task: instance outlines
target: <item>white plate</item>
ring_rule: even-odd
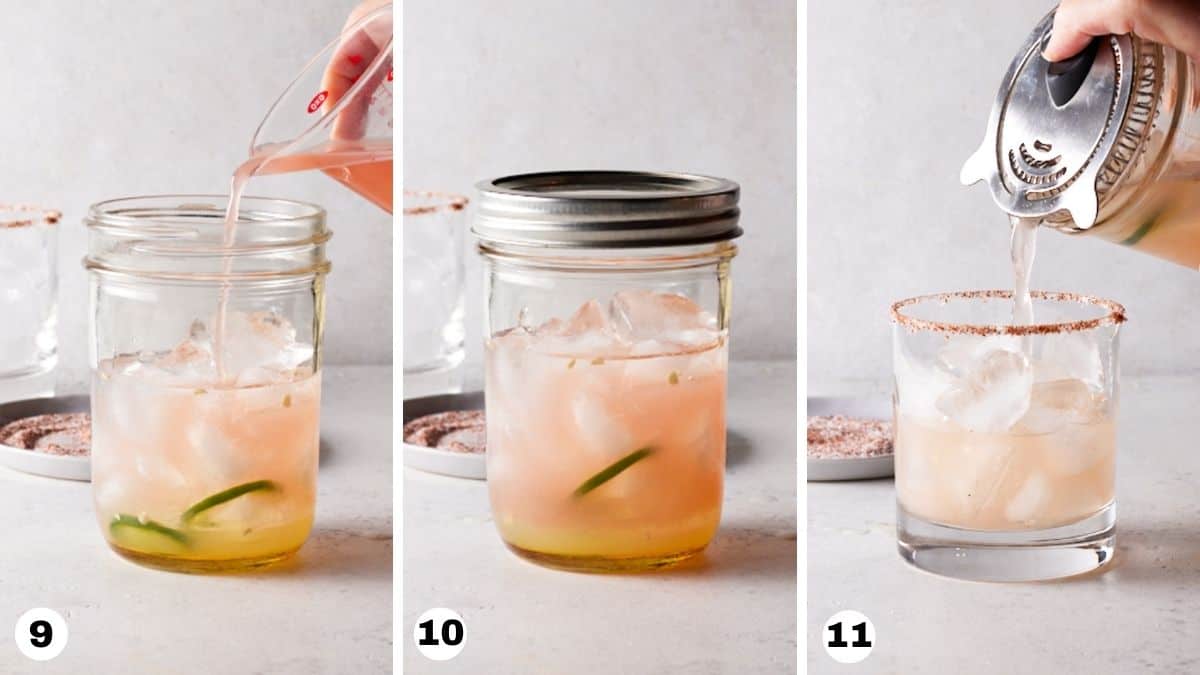
[[[55,478],[90,482],[90,458],[52,455],[0,444],[0,464],[21,472]],[[0,426],[19,419],[35,415],[61,413],[90,412],[90,403],[87,395],[75,395],[52,398],[30,399],[0,404]]]
[[[403,443],[403,460],[405,466],[433,473],[463,478],[481,480],[486,479],[486,455],[455,452]],[[467,393],[438,395],[404,400],[403,417],[404,423],[425,415],[460,410],[482,410],[484,406],[483,392],[476,391]]]
[[[884,456],[860,458],[830,459],[807,458],[807,480],[811,482],[857,480],[891,477],[894,473],[893,454]],[[807,402],[807,412],[808,416],[827,415],[842,415],[890,421],[892,417],[891,401],[885,397],[808,397]]]

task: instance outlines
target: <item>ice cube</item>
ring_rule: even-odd
[[[953,470],[939,472],[936,479],[949,486],[949,494],[957,498],[959,507],[965,517],[972,518],[989,505],[1009,475],[1014,456],[1008,437],[993,435],[980,435],[971,438],[957,450],[952,462]]]
[[[949,336],[946,342],[938,351],[936,359],[936,366],[946,372],[958,378],[967,376],[982,358],[992,351],[1003,350],[1014,352],[1022,352],[1019,340],[1016,336],[999,335],[986,337],[956,334]]]
[[[148,451],[139,452],[135,461],[136,472],[140,482],[154,485],[168,491],[185,489],[189,483],[188,477],[171,455],[169,456],[156,449]]]
[[[1017,492],[1009,501],[1005,507],[1005,517],[1010,521],[1017,523],[1027,523],[1035,519],[1049,495],[1047,480],[1041,473],[1032,473],[1025,480]]]
[[[235,482],[238,477],[244,475],[253,460],[253,454],[241,447],[225,433],[226,423],[222,423],[218,409],[219,403],[215,403],[213,408],[211,417],[203,414],[197,416],[184,430],[188,442],[185,452],[186,464],[201,476],[204,483],[214,486],[219,486]]]
[[[604,306],[595,300],[589,300],[565,321],[551,319],[539,326],[535,331],[540,350],[544,352],[565,355],[592,356],[615,356],[627,351],[627,347],[617,335],[609,315]]]
[[[966,374],[936,400],[936,407],[947,417],[963,428],[971,431],[996,433],[1007,431],[1023,417],[1029,408],[1033,381],[1033,374],[1029,361],[1023,353],[1002,348],[996,348],[985,352],[972,364]]]
[[[577,394],[571,402],[571,411],[577,437],[582,444],[584,451],[599,458],[614,461],[636,449],[634,437],[625,424],[619,413],[599,397],[585,389]]]
[[[248,369],[261,367],[283,370],[295,367],[297,358],[301,355],[296,354],[296,331],[288,321],[276,312],[272,310],[251,312],[228,312],[220,346],[223,367],[226,373],[234,377]]]
[[[1043,434],[1056,432],[1071,423],[1080,424],[1098,419],[1103,416],[1104,399],[1085,382],[1077,379],[1059,379],[1046,382],[1036,382],[1032,385],[1029,408],[1018,425],[1022,432]]]
[[[549,359],[535,357],[530,348],[535,338],[523,328],[518,327],[493,336],[487,343],[486,372],[486,393],[488,410],[494,412],[488,416],[489,423],[502,430],[504,436],[519,436],[523,431],[532,427],[527,418],[540,412],[545,365],[538,363]]]
[[[944,417],[937,405],[938,398],[955,384],[956,380],[949,374],[941,369],[930,367],[906,351],[901,340],[895,340],[893,357],[898,409],[901,413],[916,420],[941,421]]]
[[[1111,460],[1115,454],[1113,428],[1111,423],[1101,422],[1087,425],[1077,424],[1068,425],[1052,435],[1042,437],[1043,451],[1050,471],[1057,475],[1074,476],[1088,471],[1102,461]]]
[[[235,385],[238,388],[258,387],[287,381],[285,374],[278,370],[259,366],[255,366],[244,370],[237,374]]]
[[[1104,376],[1103,364],[1098,344],[1095,340],[1083,334],[1075,333],[1054,333],[1042,336],[1040,356],[1036,364],[1036,380],[1043,381],[1071,379],[1083,381],[1096,390],[1102,387]]]
[[[116,511],[121,510],[122,506],[134,501],[137,493],[137,480],[133,477],[118,471],[106,471],[102,476],[93,470],[93,476],[94,502],[102,509]],[[96,455],[92,459],[94,467]]]
[[[672,354],[678,352],[674,346],[659,340],[651,339],[644,339],[632,344],[630,348],[629,355],[635,357],[655,356]]]
[[[716,341],[719,336],[716,319],[697,304],[683,295],[640,290],[629,290],[616,293],[610,301],[609,310],[613,326],[618,336],[628,342],[652,339],[662,340],[689,346],[698,346]]]
[[[564,331],[565,322],[557,318],[551,318],[545,322],[530,331],[520,325],[512,329],[514,331],[521,331],[530,332],[535,335],[550,336],[554,336],[561,335]]]
[[[599,333],[611,333],[614,328],[604,307],[596,300],[590,300],[583,305],[564,323],[560,325],[558,334],[571,337]]]
[[[194,321],[188,337],[166,354],[147,352],[139,354],[137,360],[140,366],[136,374],[150,381],[169,386],[198,386],[212,382],[215,377],[215,367],[213,356],[211,339],[203,322]]]

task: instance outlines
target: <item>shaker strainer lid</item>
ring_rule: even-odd
[[[480,194],[472,232],[483,243],[555,248],[625,248],[690,245],[726,241],[740,236],[738,200],[740,187],[732,180],[692,174],[621,171],[560,171],[509,176],[477,183]]]
[[[1040,218],[1065,211],[1073,221],[1074,229],[1087,229],[1095,224],[1101,201],[1139,151],[1150,124],[1160,79],[1161,47],[1126,35],[1096,37],[1078,56],[1053,64],[1041,56],[1050,35],[1054,16],[1053,11],[1039,23],[1011,63],[993,105],[983,143],[962,167],[960,179],[964,185],[986,180],[996,204],[1017,217]]]

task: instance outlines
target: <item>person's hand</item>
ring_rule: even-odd
[[[327,92],[325,107],[330,109],[354,85],[392,38],[393,23],[390,11],[391,0],[364,0],[349,15],[343,27],[342,41],[329,62],[323,78],[322,89]],[[342,110],[335,122],[333,137],[341,139],[361,139],[366,120],[367,102],[365,98],[361,101]],[[387,16],[368,23],[365,28],[351,33],[346,31],[357,22],[385,6],[390,7]],[[368,84],[368,88],[375,88],[386,78],[391,77],[391,64],[387,63],[374,77],[374,81]]]
[[[1133,33],[1145,39],[1170,46],[1186,54],[1194,60],[1200,61],[1200,3],[1196,0],[1062,0],[1055,17],[1052,35],[1043,53],[1044,58],[1053,62],[1064,60],[1078,53],[1096,36]]]

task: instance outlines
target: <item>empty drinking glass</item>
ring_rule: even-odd
[[[463,296],[464,288],[463,236],[467,198],[445,193],[405,190],[403,208],[404,266],[404,394],[406,398],[461,391],[463,385],[461,364],[464,358]]]
[[[903,558],[920,568],[946,576],[989,581],[1019,581],[1069,576],[1094,569],[1110,561],[1114,545],[1118,327],[1125,320],[1123,308],[1114,302],[1067,293],[1032,292],[1034,324],[1013,326],[1011,291],[979,291],[922,296],[893,304],[895,395],[895,473],[898,547]]]
[[[0,385],[0,401],[53,394],[53,378],[50,374],[57,362],[56,321],[56,290],[57,224],[62,214],[57,211],[22,205],[0,205],[0,318]]]

